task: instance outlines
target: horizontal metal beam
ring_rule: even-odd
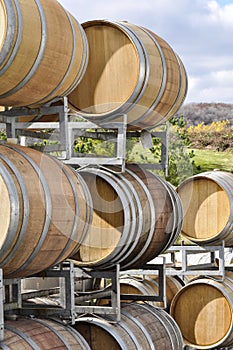
[[[72,157],[72,158],[64,160],[63,159],[63,163],[70,165],[85,166],[93,164],[104,165],[122,165],[122,159],[120,158],[115,158],[91,157]]]

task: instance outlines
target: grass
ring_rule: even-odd
[[[233,174],[233,152],[219,152],[215,150],[201,149],[193,149],[195,156],[193,159],[196,165],[200,167],[200,172],[209,171],[215,169],[219,169],[223,171],[232,172]],[[134,146],[129,156],[128,161],[133,161],[139,163],[147,162],[150,163],[157,163],[158,161],[150,151],[146,149],[143,149],[142,145],[138,141]]]
[[[132,150],[128,156],[127,160],[130,162],[141,163],[156,163],[159,161],[154,156],[149,150],[150,149],[144,149],[140,142],[135,142],[135,144],[132,149]]]
[[[200,172],[209,171],[213,170],[214,169],[218,169],[222,171],[232,172],[233,174],[233,152],[220,152],[212,150],[208,150],[204,149],[202,150],[198,149],[194,149],[194,152],[195,156],[193,159],[195,163],[196,166],[200,166]]]

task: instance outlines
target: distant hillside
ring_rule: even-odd
[[[209,124],[214,121],[224,120],[228,119],[233,126],[233,104],[219,103],[190,103],[188,104],[184,104],[179,110],[176,114],[176,116],[184,115],[183,116],[188,125],[196,125],[202,122]]]

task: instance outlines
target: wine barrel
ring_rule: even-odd
[[[77,250],[88,229],[91,217],[89,192],[82,178],[76,174],[71,168],[63,164],[55,158],[29,148],[15,145],[0,145],[0,187],[1,191],[0,212],[0,266],[3,270],[4,278],[17,277],[23,277],[34,274],[62,261]]]
[[[88,343],[92,350],[107,349],[121,350],[125,349],[136,350],[140,349],[147,350],[155,349],[166,350],[181,350],[183,347],[183,342],[181,333],[177,325],[167,312],[161,309],[153,307],[151,305],[131,303],[131,304],[124,303],[121,308],[121,321],[116,323],[106,316],[102,319],[93,317],[81,317],[78,319],[73,327],[81,333]]]
[[[28,0],[27,2],[20,0],[0,0],[0,75],[0,104],[4,106],[36,106],[44,104],[58,98],[65,96],[71,92],[81,80],[86,68],[88,59],[88,45],[85,34],[81,26],[74,17],[61,6],[58,1],[54,0],[49,1],[43,0]]]
[[[209,349],[222,348],[233,345],[233,325],[232,321],[233,303],[233,272],[227,272],[223,281],[220,277],[211,278],[207,276],[205,277],[200,277],[190,282],[186,285],[177,293],[172,302],[170,312],[180,329],[186,344],[194,348],[203,349]]]
[[[221,171],[212,171],[199,174],[189,178],[184,181],[176,188],[181,200],[184,212],[184,219],[181,234],[188,239],[200,245],[217,245],[222,243],[222,240],[225,240],[225,246],[233,246],[233,174]]]
[[[118,167],[98,168],[90,167],[79,172],[80,176],[85,180],[91,194],[93,206],[93,218],[90,228],[77,253],[70,257],[80,266],[111,268],[120,263],[122,269],[132,267],[140,267],[157,256],[175,241],[180,231],[182,223],[182,210],[178,196],[175,190],[168,184],[158,176],[143,170],[138,165],[127,165],[126,173],[117,172]]]
[[[187,76],[182,62],[167,43],[157,35],[149,30],[126,22],[112,22],[104,20],[95,20],[82,23],[89,45],[90,57],[86,71],[81,82],[68,96],[70,106],[83,117],[97,124],[112,121],[122,121],[118,114],[127,113],[128,129],[151,129],[167,120],[178,110],[185,98],[187,90]]]
[[[120,277],[120,294],[132,294],[148,296],[153,296],[158,295],[159,289],[159,283],[158,276],[154,275],[153,276],[149,275],[141,276],[126,276],[128,275]],[[183,281],[177,276],[166,276],[166,292],[167,310],[169,310],[170,306],[172,300],[176,294],[184,285]],[[97,306],[103,305],[107,305],[110,303],[110,299],[103,298],[105,299],[97,299],[96,304]],[[147,304],[150,304],[159,307],[164,307],[164,302],[152,301]],[[110,289],[112,285],[108,285],[105,289]]]
[[[91,350],[88,344],[82,335],[73,328],[63,324],[54,320],[40,319],[19,318],[17,321],[5,321],[4,340],[0,344],[1,349],[17,350],[22,349],[38,349],[43,350],[62,349]]]

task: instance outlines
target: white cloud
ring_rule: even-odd
[[[226,4],[225,6],[221,7],[219,3],[215,0],[211,0],[210,2],[209,0],[208,6],[210,11],[210,15],[209,16],[210,20],[219,25],[220,24],[224,27],[233,27],[233,23],[232,19],[233,15],[233,4]]]
[[[213,0],[146,0],[142,1],[136,0],[111,0],[107,1],[103,0],[59,0],[61,4],[73,14],[77,19],[81,23],[87,20],[97,19],[122,20],[127,20],[132,23],[145,26],[153,31],[167,41],[181,58],[185,66],[188,73],[189,87],[186,102],[204,102],[213,101],[214,97],[216,101],[233,103],[233,79],[232,75],[233,67],[233,1]]]

